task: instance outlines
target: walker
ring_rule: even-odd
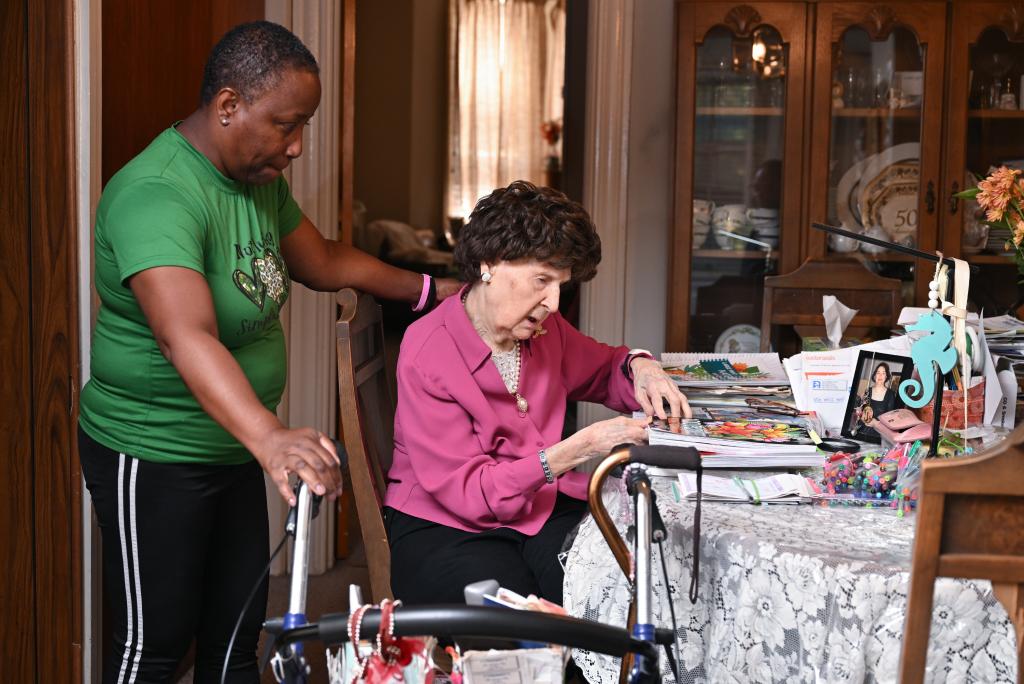
[[[393,632],[396,637],[428,635],[441,638],[478,637],[538,641],[623,657],[620,680],[635,684],[653,684],[661,681],[658,646],[664,646],[668,663],[675,674],[676,664],[671,648],[675,643],[674,630],[655,627],[651,617],[651,544],[665,539],[647,473],[647,465],[696,471],[700,488],[701,469],[699,453],[692,448],[623,445],[615,449],[602,461],[591,478],[588,495],[591,512],[617,561],[632,583],[633,599],[629,629],[577,618],[497,607],[456,605],[401,607],[394,609]],[[305,684],[310,674],[302,650],[305,641],[319,641],[329,646],[348,642],[348,614],[327,614],[311,624],[305,617],[309,525],[318,503],[303,482],[297,498],[289,609],[286,616],[268,619],[263,626],[269,637],[267,647],[276,681],[286,684]],[[603,505],[601,493],[604,480],[621,472],[635,505],[634,564],[629,551]],[[362,613],[363,635],[376,634],[381,622],[381,610],[372,607]],[[694,526],[699,527],[699,497]],[[695,561],[694,586],[698,567]]]

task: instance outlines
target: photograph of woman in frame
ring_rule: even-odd
[[[909,378],[912,371],[912,362],[910,358],[872,352],[860,351],[853,379],[842,430],[843,436],[862,441],[880,444],[882,438],[874,428],[874,424],[878,416],[903,406],[897,391],[901,382]]]

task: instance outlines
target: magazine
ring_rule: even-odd
[[[662,353],[661,358],[661,365],[679,386],[713,387],[755,385],[788,385],[789,381],[778,355],[773,353],[722,354],[706,353]]]
[[[695,447],[702,451],[722,453],[755,451],[759,453],[815,453],[817,449],[807,427],[771,417],[757,418],[750,416],[723,420],[707,419],[681,419],[678,429],[659,420],[654,421],[648,429],[650,444],[670,444]]]

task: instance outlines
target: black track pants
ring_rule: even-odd
[[[112,650],[104,655],[103,684],[168,682],[194,637],[197,643],[195,683],[218,682],[230,635],[246,597],[268,561],[268,518],[263,473],[256,461],[234,466],[151,463],[109,450],[79,430],[80,453],[83,471],[101,529],[103,541],[103,592],[113,629]],[[263,581],[236,638],[228,679],[231,683],[258,683],[256,649],[267,600],[267,581]]]

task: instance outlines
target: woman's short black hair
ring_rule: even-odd
[[[467,223],[459,234],[454,251],[454,262],[463,281],[472,282],[480,278],[480,263],[533,259],[559,269],[570,268],[572,281],[585,282],[594,277],[601,255],[600,239],[590,217],[581,205],[556,190],[520,180],[498,189],[478,201]]]
[[[289,69],[304,70],[315,74],[319,74],[319,67],[314,57],[300,40],[285,27],[266,21],[257,21],[238,25],[229,30],[212,49],[205,66],[200,98],[201,105],[208,105],[219,91],[226,87],[233,88],[246,100],[251,102],[278,83],[281,73]]]
[[[874,380],[873,375],[877,373],[878,369],[882,368],[885,370],[886,378],[887,383],[891,377],[891,372],[887,363],[885,362],[881,362],[876,366],[872,375],[872,381]]]

